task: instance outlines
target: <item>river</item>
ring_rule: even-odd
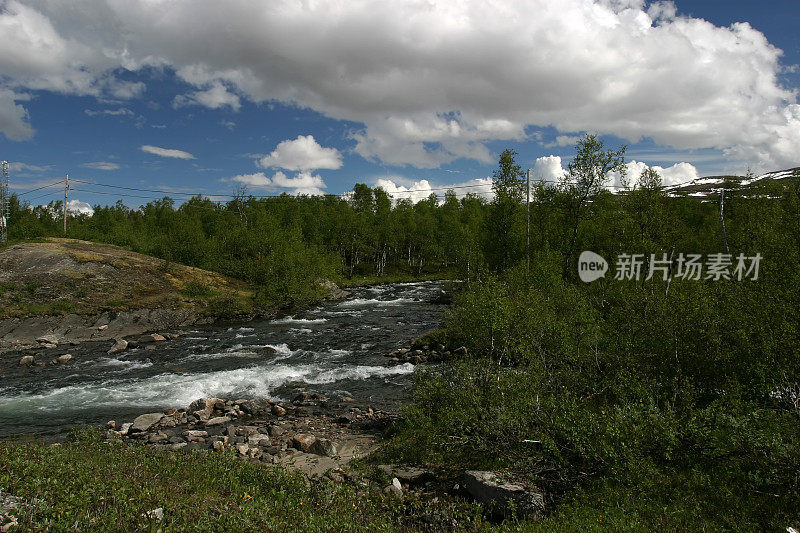
[[[48,358],[67,352],[73,355],[73,362],[52,366],[5,369],[0,382],[0,437],[23,434],[58,435],[75,426],[98,424],[111,420],[130,420],[139,414],[175,407],[186,407],[197,398],[215,396],[231,399],[261,397],[288,400],[301,391],[318,392],[333,397],[350,396],[363,403],[390,409],[405,397],[415,368],[410,364],[388,366],[385,353],[407,345],[411,339],[440,325],[444,306],[437,303],[444,289],[439,281],[387,285],[355,289],[347,300],[332,302],[276,319],[194,329],[183,333],[178,339],[137,347],[116,355],[107,355],[111,342],[92,342],[47,353]],[[274,353],[263,354],[265,347],[274,347]]]

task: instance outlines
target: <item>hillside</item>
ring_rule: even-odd
[[[716,196],[724,184],[727,190],[733,188],[745,190],[750,187],[762,185],[769,182],[787,180],[799,174],[800,167],[771,172],[752,177],[729,175],[707,176],[683,184],[664,187],[673,195],[685,195],[692,197],[704,198],[712,195]]]
[[[246,284],[219,274],[162,260],[113,246],[77,240],[52,238],[45,241],[16,244],[0,251],[0,348],[15,344],[29,344],[36,336],[53,333],[75,340],[110,338],[116,334],[128,334],[207,321],[212,317],[240,315],[253,312],[252,293]]]

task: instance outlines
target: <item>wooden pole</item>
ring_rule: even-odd
[[[528,169],[526,173],[526,190],[527,194],[526,207],[526,268],[529,273],[530,267],[530,169]]]
[[[65,237],[67,234],[67,207],[69,184],[69,176],[67,172],[65,182],[64,200],[63,211],[63,231]]]

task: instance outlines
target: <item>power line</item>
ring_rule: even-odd
[[[44,189],[56,186],[56,185],[60,185],[64,183],[64,180],[60,180],[58,181],[53,183],[29,190],[25,191],[21,193],[17,193],[18,197],[34,192]]]

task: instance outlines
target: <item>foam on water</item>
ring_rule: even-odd
[[[327,319],[323,318],[312,319],[296,318],[292,316],[288,316],[281,319],[277,319],[272,321],[273,324],[314,324],[323,323],[327,322]]]
[[[356,298],[341,303],[340,307],[355,307],[372,305],[379,306],[386,306],[401,305],[407,303],[412,303],[416,301],[408,298],[400,298],[389,300],[385,300],[362,298]]]
[[[176,406],[187,406],[197,398],[212,396],[219,397],[269,397],[274,390],[287,382],[302,381],[312,384],[322,384],[345,380],[357,380],[413,373],[413,365],[409,364],[394,367],[347,365],[333,369],[318,365],[292,365],[272,364],[199,374],[182,374],[166,373],[139,380],[110,380],[97,384],[86,384],[63,387],[42,393],[25,393],[4,398],[0,406],[0,418],[12,414],[35,411],[51,412],[65,409],[76,410],[100,407],[125,407],[132,406],[158,409]]]

